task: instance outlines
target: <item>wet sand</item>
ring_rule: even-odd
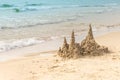
[[[111,52],[102,56],[90,57],[83,57],[75,60],[73,59],[67,60],[65,61],[56,55],[56,51],[52,51],[52,49],[47,49],[50,51],[45,51],[37,53],[36,53],[33,55],[25,56],[20,58],[2,62],[0,62],[0,80],[81,80],[119,80],[120,72],[120,50],[120,32],[112,32],[110,33],[96,37],[96,41],[100,44],[108,47]],[[31,49],[32,51],[32,48]]]

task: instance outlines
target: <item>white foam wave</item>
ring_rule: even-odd
[[[4,41],[0,41],[0,52],[2,52],[10,50],[17,48],[20,48],[32,45],[44,42],[44,40],[40,40],[33,38],[28,38],[30,39],[26,39],[14,40]]]

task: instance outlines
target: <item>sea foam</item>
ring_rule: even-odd
[[[13,49],[25,47],[37,44],[44,42],[44,40],[39,40],[34,38],[31,38],[27,39],[14,40],[0,41],[0,52],[3,52],[8,51]]]

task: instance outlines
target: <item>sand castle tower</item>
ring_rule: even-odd
[[[67,58],[79,58],[80,56],[91,55],[100,55],[104,53],[107,53],[108,52],[108,48],[103,46],[98,45],[95,40],[92,32],[92,28],[91,25],[89,25],[89,29],[88,33],[86,37],[81,43],[82,44],[76,43],[75,42],[75,38],[74,31],[72,31],[71,37],[70,44],[68,44],[66,38],[64,38],[64,42],[62,48],[59,49],[58,54],[60,57]]]
[[[68,51],[69,45],[67,43],[66,37],[64,37],[64,40],[62,48],[60,47],[58,52],[59,56],[64,57],[68,55]]]
[[[70,43],[70,47],[73,48],[75,44],[75,38],[74,31],[72,31]]]
[[[77,43],[75,43],[75,38],[74,31],[72,31],[70,43],[71,44],[67,44],[66,38],[64,38],[64,42],[62,48],[59,49],[58,54],[60,57],[67,58],[75,58],[79,57],[80,53],[80,45]]]
[[[86,55],[102,55],[100,54],[104,53],[108,52],[108,48],[103,46],[98,45],[95,40],[93,35],[92,30],[91,24],[90,23],[89,28],[88,35],[86,37],[81,43],[81,47],[83,51],[83,53],[81,54]]]
[[[72,57],[73,55],[73,54],[75,47],[75,38],[74,31],[72,31],[70,43],[69,48],[69,57]]]
[[[64,41],[62,49],[63,48],[64,50],[64,48],[68,49],[68,45],[69,46],[67,42],[66,37],[64,37]]]

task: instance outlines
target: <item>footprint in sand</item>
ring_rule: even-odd
[[[38,77],[36,75],[38,74],[32,71],[28,72],[32,75],[27,79],[30,80],[37,80]]]
[[[116,60],[117,58],[116,57],[112,57],[112,60]]]
[[[39,63],[39,61],[34,61],[33,59],[32,63]]]

